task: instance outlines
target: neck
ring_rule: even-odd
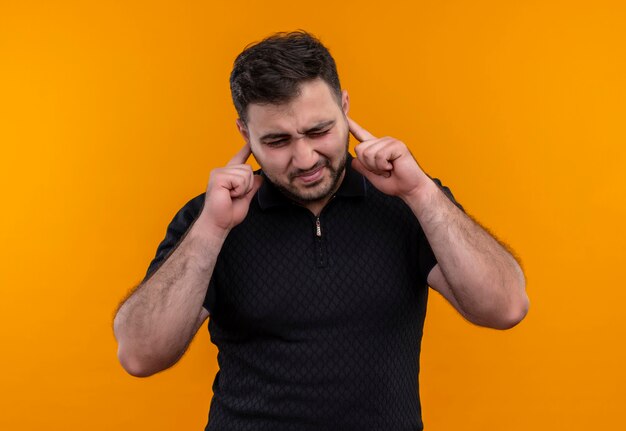
[[[318,201],[310,203],[303,205],[317,217],[321,212],[321,211],[331,199],[332,195],[322,201]]]

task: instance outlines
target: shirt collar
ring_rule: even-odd
[[[341,184],[335,194],[336,196],[353,197],[365,196],[366,192],[366,182],[364,177],[358,172],[351,168],[351,164],[353,156],[348,152],[346,163],[346,171]],[[263,210],[276,206],[290,205],[294,202],[283,194],[272,184],[261,170],[256,172],[264,176],[264,180],[257,194],[258,203]]]

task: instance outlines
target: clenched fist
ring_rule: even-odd
[[[428,187],[432,182],[428,176],[420,167],[405,144],[397,139],[390,137],[377,138],[359,125],[353,120],[348,118],[349,129],[352,134],[360,143],[355,147],[356,157],[352,162],[352,167],[367,178],[375,187],[384,193],[402,198],[406,201]]]
[[[263,180],[261,176],[253,174],[252,167],[246,163],[251,153],[250,147],[247,143],[228,163],[225,167],[217,168],[211,171],[203,208],[197,220],[203,227],[217,234],[224,234],[243,221],[248,211],[251,199],[261,185]]]

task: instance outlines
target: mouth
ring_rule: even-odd
[[[313,170],[296,176],[296,179],[297,178],[306,184],[309,184],[314,182],[318,180],[322,177],[323,171],[323,169],[326,167],[323,165]]]

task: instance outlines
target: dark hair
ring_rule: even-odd
[[[247,121],[247,108],[250,103],[273,104],[286,103],[298,96],[300,83],[320,78],[328,84],[338,103],[341,104],[341,88],[334,60],[325,46],[312,34],[301,30],[292,32],[282,32],[274,34],[259,42],[248,46],[236,58],[230,78],[230,87],[234,105],[240,118],[245,122]]]

